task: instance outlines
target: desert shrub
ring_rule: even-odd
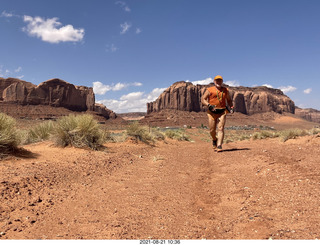
[[[320,128],[314,128],[309,131],[309,132],[311,135],[315,135],[319,133],[320,133]]]
[[[18,129],[16,133],[17,133],[17,137],[19,140],[19,144],[23,145],[31,143],[29,139],[28,130],[24,130]]]
[[[259,131],[261,132],[256,132],[252,135],[252,139],[257,140],[255,139],[260,139],[273,138],[278,137],[278,134],[276,132],[266,131]]]
[[[104,130],[104,141],[107,142],[116,142],[114,137],[110,131],[108,130]]]
[[[165,131],[165,136],[169,138],[174,139],[181,141],[190,141],[190,137],[183,131],[185,130],[181,130],[182,129],[178,130],[169,130]]]
[[[87,147],[96,150],[101,147],[105,140],[105,133],[100,128],[98,122],[94,119],[92,115],[81,115],[77,116],[73,115],[62,117],[58,120],[54,130],[54,139],[57,144],[64,147],[69,145],[80,148]]]
[[[123,142],[127,139],[127,135],[126,132],[122,132],[120,133],[111,133],[110,136],[109,140],[110,139],[109,141],[107,137],[106,141],[113,142]]]
[[[16,124],[16,120],[11,117],[3,113],[0,113],[0,154],[2,154],[13,151],[18,147],[19,143],[19,139],[17,135],[17,131],[15,126]]]
[[[290,139],[294,139],[300,136],[303,136],[315,134],[319,133],[320,131],[315,128],[310,130],[309,131],[301,129],[291,129],[279,131],[265,131],[257,132],[252,135],[252,139],[256,139],[275,138],[280,138],[280,140],[284,142]]]
[[[285,130],[280,132],[280,137],[281,141],[285,142],[286,141],[290,139],[294,139],[300,136],[304,136],[309,134],[308,133],[306,130],[296,129],[288,129],[290,130]]]
[[[55,128],[54,122],[50,121],[46,121],[28,130],[27,134],[27,138],[25,139],[25,143],[32,143],[41,141],[46,140],[48,140],[53,133],[54,133],[54,126]]]
[[[131,124],[126,128],[126,132],[127,136],[130,136],[135,138],[136,140],[141,141],[148,144],[154,142],[154,138],[152,136],[149,132],[148,128],[144,126],[139,125],[139,123],[137,122],[135,122]]]
[[[165,137],[164,133],[159,130],[161,129],[156,128],[152,128],[150,133],[152,138],[155,140],[164,140],[165,138]]]

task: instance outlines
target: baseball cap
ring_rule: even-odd
[[[220,79],[223,80],[223,77],[219,75],[218,75],[214,77],[214,80]]]

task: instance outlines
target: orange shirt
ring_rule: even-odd
[[[210,92],[209,101],[209,102],[211,105],[215,105],[218,108],[226,108],[226,100],[228,93],[228,89],[224,87],[223,86],[221,91],[220,91],[214,86],[206,89]]]

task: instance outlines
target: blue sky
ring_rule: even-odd
[[[0,0],[0,77],[16,77],[37,84],[52,78],[59,78],[74,84],[93,87],[96,94],[96,101],[102,103],[115,112],[146,111],[146,103],[155,100],[163,90],[177,81],[187,81],[206,84],[216,75],[222,75],[227,84],[239,86],[269,86],[282,89],[299,107],[320,109],[320,28],[320,1],[316,0],[210,0],[93,0],[89,1],[69,0],[46,1],[42,0]]]

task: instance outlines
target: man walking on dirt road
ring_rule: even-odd
[[[210,134],[213,140],[212,142],[214,150],[218,152],[222,152],[222,145],[224,137],[224,128],[226,120],[226,116],[227,112],[233,113],[233,103],[230,96],[229,92],[227,88],[222,86],[223,80],[222,76],[217,75],[214,79],[215,86],[210,87],[206,90],[201,99],[202,104],[208,107],[207,116],[208,114]],[[218,134],[216,137],[216,128],[218,125]]]

